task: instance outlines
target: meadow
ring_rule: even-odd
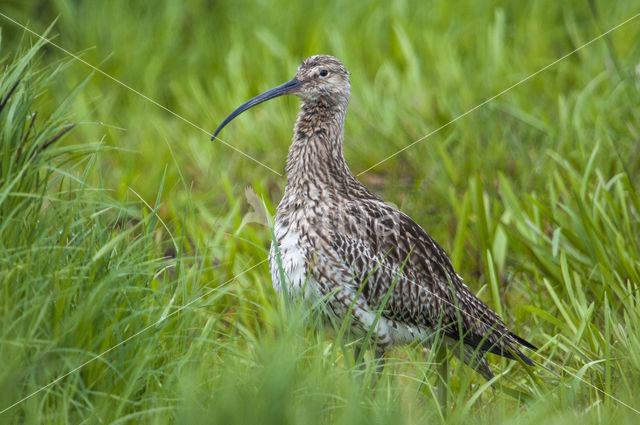
[[[640,63],[640,15],[590,44],[586,43],[640,13],[639,2],[592,0],[508,2],[374,1],[142,1],[2,0],[0,11],[0,424],[134,423],[389,424],[635,424],[640,422]],[[254,218],[257,203],[273,214],[283,192],[285,159],[298,104],[295,97],[283,97],[246,112],[221,132],[221,141],[209,141],[211,132],[234,108],[255,95],[291,79],[302,59],[321,52],[339,57],[351,73],[352,95],[345,130],[345,158],[359,180],[421,224],[446,249],[467,285],[502,316],[513,330],[540,347],[531,357],[543,365],[529,372],[518,364],[489,356],[500,384],[523,396],[495,389],[454,357],[446,357],[448,404],[441,406],[435,353],[419,345],[394,349],[380,377],[354,363],[352,344],[333,337],[304,318],[309,312],[290,307],[273,290],[266,260],[271,229]],[[10,19],[50,38],[68,53],[42,41]]]

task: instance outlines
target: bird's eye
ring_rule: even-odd
[[[328,75],[328,71],[326,69],[322,69],[319,73],[320,76],[322,77],[326,77]]]

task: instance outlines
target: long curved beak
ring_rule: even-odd
[[[302,84],[295,76],[292,80],[279,86],[265,92],[251,99],[233,111],[219,126],[215,131],[211,139],[214,140],[220,131],[231,121],[237,116],[250,108],[263,102],[282,95],[294,93]]]

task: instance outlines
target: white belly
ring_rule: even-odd
[[[279,246],[279,252],[276,252],[276,245],[272,241],[269,257],[269,263],[273,287],[277,292],[281,292],[292,299],[297,299],[301,298],[314,301],[320,297],[319,292],[317,287],[317,283],[309,274],[305,257],[305,253],[300,246],[300,233],[294,232],[291,227],[285,228],[276,224],[274,231],[276,240],[280,241]],[[284,272],[284,277],[281,276],[280,269]],[[283,289],[283,282],[285,286]]]

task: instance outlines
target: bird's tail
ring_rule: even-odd
[[[485,379],[489,380],[493,378],[494,374],[484,355],[487,351],[514,360],[519,359],[526,364],[530,366],[535,366],[534,362],[517,348],[516,343],[532,350],[537,350],[537,347],[520,337],[510,332],[508,336],[514,340],[516,344],[504,341],[499,346],[497,343],[491,344],[485,339],[479,342],[474,340],[471,344],[466,336],[462,342],[449,336],[445,336],[442,343],[452,352],[466,364],[482,375]]]

